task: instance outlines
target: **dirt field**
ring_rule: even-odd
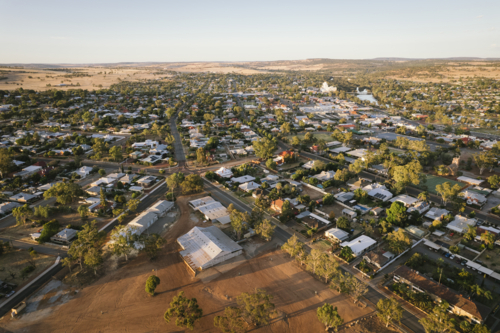
[[[343,296],[332,291],[324,284],[302,270],[282,252],[270,250],[254,258],[241,260],[231,270],[223,270],[216,278],[205,283],[191,275],[177,253],[178,247],[174,240],[194,226],[207,226],[191,212],[186,203],[194,197],[181,197],[177,201],[181,211],[181,218],[169,228],[167,235],[168,245],[156,261],[149,261],[142,254],[128,263],[107,274],[89,286],[70,295],[67,291],[57,291],[71,296],[62,303],[39,302],[37,306],[31,306],[29,313],[14,321],[5,317],[0,323],[0,327],[10,331],[39,332],[184,332],[173,323],[165,323],[163,317],[170,301],[180,290],[184,291],[187,297],[195,297],[203,310],[204,316],[196,325],[195,332],[218,332],[213,326],[213,317],[222,313],[226,306],[235,305],[235,299],[241,292],[252,291],[256,288],[263,288],[273,295],[279,316],[268,326],[256,330],[260,332],[317,332],[325,330],[317,319],[316,309],[325,302],[329,302],[338,307],[341,316],[348,322],[372,312],[370,308],[359,308]],[[157,290],[158,295],[151,299],[144,291],[145,281],[154,269],[162,281]],[[49,296],[38,295],[38,300]],[[29,300],[30,304],[37,300]]]
[[[31,257],[27,250],[16,249],[0,256],[0,280],[5,282],[14,283],[19,286],[15,290],[19,290],[22,286],[35,277],[55,262],[55,257],[39,254],[34,259],[36,269],[23,279],[21,275],[21,270],[25,267],[29,266]],[[10,273],[11,272],[16,275],[13,279]]]

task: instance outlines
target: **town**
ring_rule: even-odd
[[[142,330],[146,316],[151,329],[173,331],[177,327],[243,332],[255,329],[286,331],[285,326],[347,331],[361,327],[367,331],[433,332],[437,331],[488,332],[500,329],[497,315],[500,285],[500,198],[498,114],[500,107],[500,85],[494,80],[464,78],[451,83],[415,83],[367,76],[348,80],[318,73],[280,73],[251,75],[207,73],[182,73],[160,69],[156,79],[139,82],[124,81],[95,91],[62,86],[39,91],[1,86],[0,211],[0,292],[1,328],[13,331],[35,326],[37,332],[54,331],[62,320],[73,330]],[[71,318],[84,307],[85,317],[76,322]]]

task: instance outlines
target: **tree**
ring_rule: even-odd
[[[484,170],[484,169],[489,168],[494,164],[494,161],[491,156],[488,152],[480,152],[482,153],[473,154],[472,156],[474,160],[475,163],[479,169],[480,173],[481,176]]]
[[[354,256],[352,249],[348,246],[344,246],[341,250],[339,254],[340,257],[349,262],[351,260],[355,257]]]
[[[291,145],[292,144],[294,146],[299,146],[301,143],[300,139],[296,136],[292,137]]]
[[[310,255],[308,256],[307,263],[308,266],[313,273],[316,274],[316,269],[320,264],[322,260],[321,257],[322,257],[322,253],[320,250],[316,249],[312,249]]]
[[[202,147],[198,148],[196,152],[197,156],[197,163],[200,165],[204,165],[208,163],[208,162],[204,148],[200,148]]]
[[[495,242],[495,236],[494,234],[487,231],[486,231],[480,235],[480,238],[485,244],[489,249],[493,249],[493,246]]]
[[[434,307],[433,311],[424,318],[419,320],[420,324],[425,328],[426,333],[440,333],[453,332],[455,331],[455,327],[451,319],[446,310],[450,306],[446,301],[442,301],[442,303]]]
[[[500,178],[497,174],[490,176],[488,179],[488,181],[492,188],[498,188],[500,183]]]
[[[263,223],[258,224],[256,228],[255,227],[255,232],[267,241],[270,241],[276,227],[270,221],[266,219],[265,219],[261,222]]]
[[[329,279],[335,274],[338,272],[338,262],[332,257],[328,255],[323,253],[321,257],[320,256],[320,261],[319,265],[317,269],[318,271],[318,275],[319,275],[325,278],[325,283],[328,283],[328,279]]]
[[[285,222],[292,218],[293,214],[293,213],[290,202],[289,200],[285,200],[283,203],[281,210],[281,214],[280,219],[281,222]]]
[[[420,184],[421,175],[422,171],[422,166],[418,160],[414,160],[409,163],[403,166],[397,166],[393,168],[393,174],[392,179],[397,183],[402,183],[406,188],[409,184],[418,185]]]
[[[110,246],[114,254],[118,256],[124,255],[128,262],[128,255],[131,251],[135,249],[134,245],[138,238],[135,232],[135,228],[126,226],[122,226],[118,225],[113,230],[110,237],[111,241],[110,242]]]
[[[249,293],[245,292],[237,297],[237,302],[242,310],[242,315],[252,321],[257,326],[263,325],[267,325],[271,317],[275,312],[274,310],[275,306],[272,302],[273,296],[269,295],[265,291],[260,289],[256,289],[254,293]]]
[[[68,254],[70,258],[74,261],[79,263],[81,269],[83,270],[83,263],[87,264],[86,256],[91,250],[96,248],[100,249],[101,244],[105,234],[99,232],[96,226],[96,220],[85,224],[83,228],[77,235],[77,240],[73,241],[69,249]],[[91,255],[88,259],[89,264],[100,261],[98,260],[94,260]]]
[[[181,184],[182,191],[184,194],[193,193],[199,193],[203,191],[203,180],[200,175],[196,174],[189,174],[184,180]]]
[[[146,281],[145,290],[150,296],[154,296],[156,287],[160,284],[160,278],[154,275],[150,275]]]
[[[88,206],[84,205],[80,205],[77,210],[82,219],[83,219],[87,218],[88,214],[89,211]]]
[[[448,202],[455,198],[457,196],[461,189],[460,185],[456,184],[452,187],[450,183],[449,182],[445,182],[445,183],[436,185],[436,192],[441,195],[443,202],[444,205],[446,206]]]
[[[345,147],[346,146],[347,146],[352,139],[353,135],[353,133],[352,132],[348,132],[343,135],[342,141]]]
[[[100,204],[104,209],[107,205],[106,198],[106,195],[103,187],[101,187],[100,192]]]
[[[247,221],[250,219],[247,213],[242,213],[235,209],[233,209],[230,214],[230,222],[238,240],[240,240],[243,234],[248,228],[248,226]]]
[[[346,230],[350,230],[351,226],[350,225],[350,221],[345,217],[343,216],[338,218],[336,223],[337,227],[338,228]]]
[[[245,321],[242,316],[242,310],[236,307],[226,307],[224,312],[224,316],[216,316],[214,319],[214,326],[219,329],[224,333],[245,333],[247,325]]]
[[[137,210],[139,203],[140,205],[140,200],[138,199],[132,199],[127,202],[127,206],[130,211],[134,212]]]
[[[290,133],[292,127],[290,123],[288,122],[286,122],[282,124],[280,128],[282,134],[285,135]]]
[[[334,328],[336,332],[338,327],[343,324],[343,320],[338,313],[337,308],[327,303],[317,309],[317,316],[320,322],[325,325],[326,328],[325,331],[329,331],[330,328]]]
[[[63,205],[69,205],[83,194],[83,190],[81,189],[80,185],[74,183],[64,182],[59,182],[54,185],[48,190],[44,192],[44,199],[46,200],[52,197],[56,197],[56,201]]]
[[[97,275],[97,270],[99,266],[103,263],[102,251],[100,248],[92,247],[87,252],[84,256],[84,261],[85,265],[93,269],[94,270],[94,274]]]
[[[13,159],[12,155],[9,151],[9,150],[5,148],[1,148],[0,151],[0,174],[3,179],[4,175],[14,170],[15,168],[15,164],[13,163]]]
[[[288,253],[291,257],[295,257],[301,251],[303,247],[303,243],[299,242],[297,237],[294,233],[287,241],[286,243],[282,245],[282,250]]]
[[[407,220],[408,216],[406,212],[406,208],[403,203],[399,202],[400,201],[396,201],[392,203],[390,208],[386,210],[387,216],[387,221],[392,224],[395,224],[399,226],[403,226],[403,225]]]
[[[25,205],[13,208],[12,210],[12,214],[16,219],[16,223],[19,225],[25,225],[27,218],[28,218],[34,214],[33,209],[27,204],[25,204]]]
[[[255,151],[255,155],[263,159],[267,159],[271,157],[276,149],[276,143],[273,141],[267,138],[262,138],[253,142],[253,147]]]
[[[184,180],[184,174],[180,172],[176,173],[174,173],[169,176],[166,180],[169,190],[170,188],[173,194],[175,190],[175,189],[179,187]]]
[[[156,258],[159,250],[167,243],[167,241],[159,235],[155,233],[148,235],[141,235],[139,240],[144,246],[142,250],[146,253],[150,260],[152,260]]]
[[[122,148],[121,146],[115,145],[117,146],[113,146],[109,151],[110,154],[113,158],[115,162],[118,162],[122,160],[123,159]]]
[[[276,170],[277,165],[275,161],[271,158],[269,158],[266,162],[266,166],[267,168],[272,170]]]
[[[403,315],[403,310],[399,303],[395,298],[391,297],[392,298],[383,298],[378,301],[377,306],[378,311],[377,315],[382,322],[386,324],[387,328],[391,322],[394,321],[400,322]]]
[[[405,231],[401,228],[400,228],[396,231],[394,231],[387,235],[387,240],[389,244],[390,249],[397,254],[399,254],[403,252],[411,246],[411,241],[409,237]]]
[[[165,312],[164,317],[165,321],[169,324],[171,317],[176,317],[176,326],[181,327],[185,327],[194,330],[194,324],[201,318],[203,314],[203,310],[199,306],[197,302],[196,298],[189,299],[184,296],[184,292],[180,291],[178,295],[174,297],[170,303],[169,309]]]
[[[326,194],[325,196],[324,194],[323,200],[323,204],[325,205],[329,205],[334,203],[335,201],[334,196],[331,194]]]
[[[368,291],[368,285],[363,282],[359,280],[354,276],[350,275],[350,277],[348,281],[348,288],[350,296],[354,298],[354,303],[357,303],[361,297],[367,293]]]

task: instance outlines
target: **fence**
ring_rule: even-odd
[[[304,185],[321,193],[327,195],[325,194],[329,194],[329,193],[322,190],[314,186],[309,184],[302,181],[300,182],[303,186]]]

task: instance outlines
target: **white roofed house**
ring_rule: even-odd
[[[472,191],[466,190],[458,194],[458,196],[465,200],[468,205],[473,205],[481,207],[486,203],[488,199],[483,195],[479,193]]]
[[[340,229],[336,228],[332,228],[326,231],[325,232],[325,236],[335,241],[335,242],[339,242],[339,243],[348,239],[349,235],[348,233]]]
[[[195,227],[186,234],[178,238],[177,242],[183,249],[180,253],[183,259],[194,274],[208,268],[216,265],[241,254],[243,250],[237,243],[233,241],[219,229],[215,226],[205,228]]]
[[[468,229],[468,226],[476,226],[477,222],[477,220],[473,218],[469,219],[460,215],[456,215],[454,220],[446,225],[446,228],[459,233],[466,233]]]
[[[303,168],[308,169],[312,169],[314,165],[314,160],[310,160],[312,161],[309,161],[302,165]]]
[[[411,206],[419,200],[417,199],[405,194],[400,194],[402,195],[399,195],[390,200],[392,202],[399,202],[403,203],[406,207],[410,207]]]
[[[346,246],[350,247],[354,255],[357,257],[359,256],[368,250],[372,249],[375,245],[377,242],[373,239],[365,235],[361,235],[361,236],[353,240],[346,242],[340,244],[341,248]]]
[[[223,178],[231,178],[233,174],[231,170],[224,167],[222,167],[216,171],[214,172],[218,175]]]
[[[239,187],[242,191],[247,192],[253,191],[254,190],[260,187],[260,185],[252,181],[242,184],[240,184]]]
[[[86,166],[82,166],[82,167],[78,169],[74,172],[82,178],[86,178],[86,176],[90,174],[94,168]]]
[[[14,173],[14,177],[20,176],[21,177],[24,179],[25,179],[38,172],[42,170],[43,169],[41,166],[37,166],[33,165],[22,169],[23,170],[19,172],[15,174]]]
[[[320,181],[325,181],[333,179],[335,175],[335,171],[322,171],[321,173],[313,176],[310,178],[315,178],[319,180]]]
[[[432,207],[425,215],[425,217],[430,219],[434,221],[435,220],[441,220],[442,218],[450,213],[449,211],[445,209],[441,209],[436,207]]]

